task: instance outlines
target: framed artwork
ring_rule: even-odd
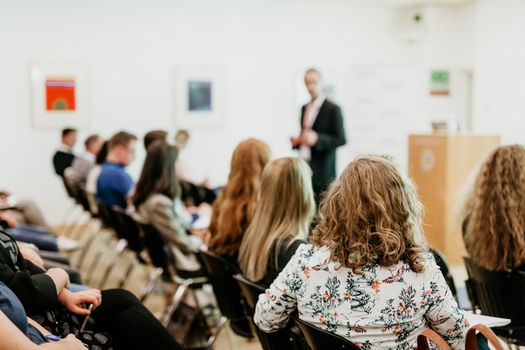
[[[175,119],[177,128],[195,128],[218,127],[223,123],[224,107],[224,73],[222,69],[205,67],[201,68],[197,67],[176,67],[174,73],[174,87]]]
[[[67,126],[70,127],[86,127],[89,123],[89,116],[87,108],[87,75],[86,68],[81,65],[39,64],[30,64],[30,71],[32,123],[33,127],[46,127],[59,128]]]

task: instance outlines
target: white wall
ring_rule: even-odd
[[[178,127],[173,123],[172,70],[177,65],[197,65],[223,67],[226,73],[226,121],[222,127],[214,130],[192,130],[191,156],[202,163],[201,172],[216,182],[224,181],[227,175],[231,151],[240,139],[255,136],[267,141],[276,156],[290,154],[287,138],[297,131],[298,108],[295,87],[296,73],[311,65],[330,71],[349,71],[354,64],[385,63],[402,63],[455,68],[469,61],[468,49],[458,43],[458,38],[469,33],[462,25],[457,10],[427,9],[432,25],[430,38],[426,44],[408,48],[392,36],[392,23],[399,10],[363,1],[341,0],[156,0],[116,1],[26,0],[0,2],[0,114],[2,129],[0,140],[0,183],[20,195],[33,197],[42,205],[51,221],[58,222],[67,205],[61,184],[53,174],[50,158],[58,142],[58,130],[36,130],[31,128],[28,64],[32,62],[50,63],[61,62],[85,63],[89,68],[91,128],[81,131],[80,140],[94,130],[108,137],[117,130],[126,129],[142,136],[148,129],[161,128],[173,131]],[[428,101],[413,101],[421,108],[423,120],[430,115]],[[142,149],[130,170],[137,177],[143,158]]]
[[[477,7],[476,37],[476,56],[475,69],[476,73],[475,84],[475,129],[481,132],[501,133],[503,143],[523,143],[525,127],[525,1],[519,0],[504,0],[500,1],[480,0]]]

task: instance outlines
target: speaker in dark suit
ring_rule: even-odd
[[[321,73],[314,69],[309,69],[305,75],[305,84],[312,99],[311,102],[302,107],[301,116],[301,133],[299,137],[292,137],[291,140],[293,148],[299,149],[302,157],[308,160],[313,172],[312,179],[313,188],[318,202],[322,192],[326,190],[328,186],[336,176],[336,151],[337,147],[344,145],[346,141],[343,119],[340,107],[327,99],[322,93]]]

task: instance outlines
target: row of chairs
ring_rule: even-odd
[[[200,252],[199,257],[206,268],[206,275],[181,278],[174,269],[174,258],[161,235],[153,226],[140,224],[123,209],[98,203],[98,211],[93,208],[94,201],[86,191],[76,184],[65,182],[67,193],[90,217],[101,223],[100,228],[87,232],[80,230],[75,235],[87,236],[86,245],[78,254],[76,265],[87,266],[88,282],[94,282],[93,278],[95,270],[100,277],[98,284],[101,288],[105,285],[112,271],[112,267],[119,266],[125,252],[131,251],[135,257],[126,268],[116,286],[121,287],[125,285],[133,269],[140,265],[151,265],[153,269],[140,294],[140,298],[144,301],[149,297],[159,281],[174,281],[180,286],[174,296],[171,303],[160,319],[167,324],[187,293],[200,288],[206,283],[211,283],[221,313],[229,320],[234,321],[247,318],[252,328],[252,333],[257,336],[264,349],[282,349],[284,344],[291,349],[315,349],[326,348],[331,345],[346,349],[356,349],[355,345],[345,339],[311,326],[295,317],[294,322],[282,331],[268,334],[260,331],[253,323],[253,314],[258,295],[264,292],[264,288],[244,278],[236,266],[227,261],[208,252]],[[489,316],[508,318],[512,320],[510,325],[493,329],[495,333],[506,340],[508,344],[525,346],[525,273],[517,271],[513,272],[498,272],[488,271],[476,265],[472,260],[464,258],[469,278],[466,282],[467,291],[473,310]],[[96,267],[105,250],[96,251],[90,262],[84,261],[94,240],[89,238],[99,234],[101,228],[110,228],[118,240],[113,246],[113,256],[102,272]],[[445,258],[437,251],[432,251],[455,297],[456,289]],[[212,344],[217,334],[213,335],[208,345]]]
[[[154,290],[165,289],[175,290],[170,301],[159,318],[162,323],[168,327],[175,313],[181,304],[190,297],[197,308],[201,308],[196,292],[209,282],[205,271],[189,272],[176,270],[174,255],[161,234],[154,226],[138,222],[132,215],[120,207],[107,205],[97,201],[82,187],[75,183],[65,181],[67,193],[83,211],[89,215],[89,220],[99,224],[95,229],[82,229],[73,234],[74,238],[84,241],[83,249],[78,253],[74,262],[86,276],[85,281],[89,285],[100,288],[108,287],[108,282],[114,281],[113,271],[117,269],[123,270],[117,283],[113,283],[112,287],[125,288],[131,278],[133,270],[141,265],[151,267],[151,272],[148,279],[137,294],[140,300],[144,302],[151,296]],[[210,348],[214,342],[219,331],[225,323],[225,319],[221,319],[213,332],[202,324],[202,336],[195,340],[198,344],[193,344],[192,348]],[[128,259],[128,264],[124,263],[126,254],[131,252],[134,259]],[[109,256],[109,261],[102,263],[104,256]],[[105,238],[108,242],[99,242]],[[110,245],[109,241],[115,242]]]
[[[253,321],[254,311],[260,294],[265,293],[265,288],[248,280],[243,276],[235,265],[224,259],[209,252],[202,251],[200,254],[208,272],[210,282],[214,291],[220,311],[228,320],[235,321],[248,319],[253,333],[256,334],[264,350],[288,349],[293,350],[312,350],[333,348],[338,349],[359,349],[356,345],[344,338],[316,327],[299,319],[296,315],[286,328],[276,332],[268,333],[260,331]]]
[[[226,320],[231,321],[248,320],[253,334],[257,335],[263,349],[281,349],[285,346],[293,350],[312,349],[320,349],[332,346],[343,349],[358,349],[354,344],[343,338],[315,327],[295,317],[288,327],[280,331],[272,333],[265,333],[259,330],[253,322],[253,315],[259,294],[264,293],[264,288],[244,278],[236,266],[224,259],[206,251],[199,252],[198,257],[207,271],[204,275],[181,278],[179,273],[174,269],[175,263],[174,257],[162,236],[154,226],[141,224],[123,209],[97,202],[97,209],[93,207],[94,200],[82,187],[70,182],[65,182],[67,192],[84,211],[101,223],[101,228],[111,229],[118,240],[113,250],[113,257],[102,272],[96,267],[103,251],[95,253],[90,268],[91,275],[96,271],[103,276],[99,283],[103,287],[111,274],[111,269],[119,264],[125,251],[134,252],[136,263],[127,267],[123,278],[118,282],[118,287],[124,286],[136,264],[151,264],[155,269],[140,296],[143,302],[151,294],[159,279],[166,282],[174,281],[178,286],[171,303],[160,319],[166,326],[188,291],[195,291],[207,283],[211,284],[220,311],[223,317],[215,333],[208,334],[208,342],[200,347],[210,349],[219,331],[224,327]],[[82,265],[93,240],[89,239],[82,255],[77,259],[77,264]]]

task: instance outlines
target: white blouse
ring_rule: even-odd
[[[300,318],[318,327],[345,337],[363,349],[415,349],[417,337],[425,327],[433,328],[455,349],[463,349],[468,324],[463,313],[458,307],[432,255],[426,252],[425,257],[424,271],[420,273],[413,272],[406,263],[401,262],[393,266],[387,267],[376,265],[364,267],[361,275],[353,273],[350,269],[343,267],[336,269],[337,264],[330,260],[330,251],[326,246],[316,247],[309,244],[302,244],[297,250],[294,256],[265,293],[260,295],[254,317],[255,322],[261,330],[268,332],[276,331],[286,325],[291,314],[297,309]]]

